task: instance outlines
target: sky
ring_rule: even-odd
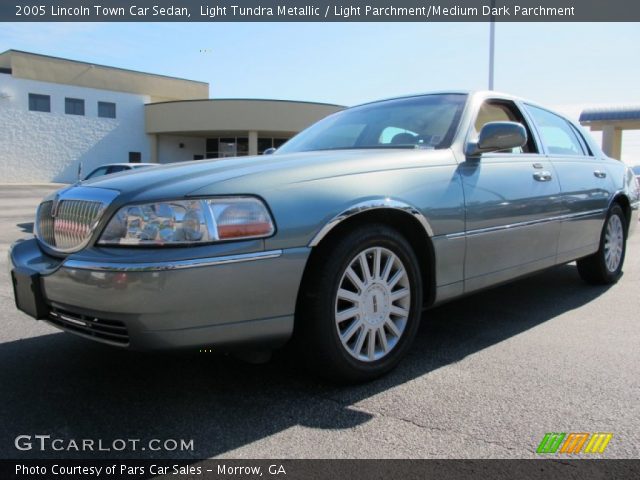
[[[313,101],[351,105],[390,96],[446,89],[487,89],[489,23],[6,23],[0,25],[0,52],[11,48],[118,67],[209,82],[211,98],[270,98]],[[497,23],[496,28],[496,53],[495,86],[497,90],[521,96],[554,108],[576,119],[582,109],[589,106],[640,104],[640,23]],[[640,132],[624,132],[623,159],[629,163],[640,163]]]

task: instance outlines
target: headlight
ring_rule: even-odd
[[[228,197],[218,198],[170,201],[127,206],[120,209],[111,220],[103,232],[98,243],[102,245],[139,245],[143,246],[186,245],[214,242],[221,240],[247,239],[271,236],[275,229],[270,214],[262,201],[253,197]]]

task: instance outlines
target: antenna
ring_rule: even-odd
[[[495,15],[493,14],[495,6],[495,0],[491,0],[490,32],[489,59],[489,90],[494,90],[494,77],[495,55]]]

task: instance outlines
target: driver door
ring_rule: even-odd
[[[475,138],[484,124],[494,121],[508,121],[521,123],[527,129],[528,141],[526,145],[512,150],[483,154],[479,157],[468,158],[460,165],[460,169],[465,199],[466,224],[465,293],[476,290],[555,264],[561,223],[555,220],[562,212],[560,185],[552,163],[542,155],[526,119],[515,102],[501,99],[488,99],[480,106],[467,139]]]

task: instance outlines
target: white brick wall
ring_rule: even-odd
[[[142,152],[142,162],[150,161],[150,138],[145,134],[144,117],[144,104],[150,100],[147,96],[13,78],[7,74],[0,74],[0,183],[53,182],[75,182],[79,161],[83,163],[83,173],[87,173],[101,164],[128,161],[128,152],[133,151]],[[28,110],[28,93],[51,95],[51,112],[32,112]],[[85,99],[85,116],[69,115],[64,113],[65,97]],[[116,103],[116,119],[98,118],[97,113],[98,100]]]

